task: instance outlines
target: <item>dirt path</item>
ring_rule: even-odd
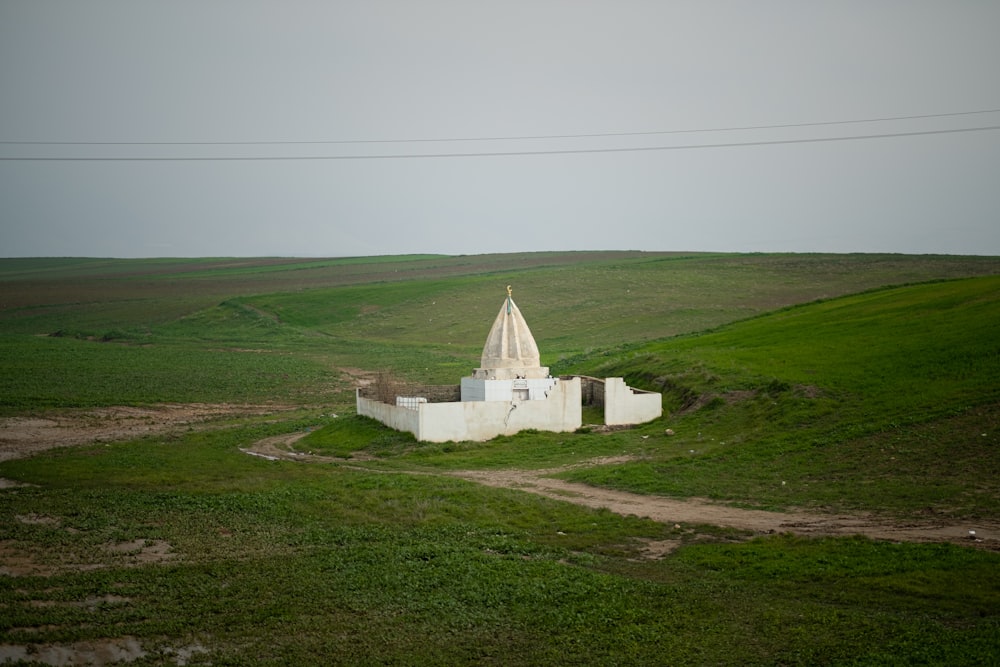
[[[836,516],[794,512],[772,512],[734,508],[698,499],[679,500],[617,491],[554,479],[550,476],[573,468],[621,463],[629,457],[594,459],[569,466],[540,470],[474,470],[439,473],[420,471],[402,471],[406,474],[447,475],[490,486],[518,490],[594,508],[604,508],[622,515],[635,515],[668,524],[705,524],[729,527],[761,533],[784,532],[806,535],[864,535],[872,538],[899,541],[948,541],[1000,551],[1000,525],[973,524],[965,525],[897,524],[862,516]],[[277,413],[291,408],[279,406],[219,405],[165,405],[142,408],[121,407],[61,413],[40,418],[0,418],[0,461],[29,456],[49,448],[132,438],[231,417]],[[0,663],[30,659],[50,664],[106,664],[135,661],[149,655],[140,642],[132,637],[62,644],[0,645]],[[241,451],[265,459],[330,464],[372,472],[379,471],[359,465],[366,459],[359,455],[349,461],[295,451],[294,444],[306,434],[300,432],[260,440]],[[173,555],[166,541],[135,540],[105,545],[105,551],[136,562],[168,562]],[[20,563],[20,553],[7,551],[0,543],[0,559],[9,573],[21,567],[24,574],[38,573],[39,566],[32,558]],[[680,540],[647,541],[642,558],[659,558],[680,545]],[[174,655],[176,664],[185,664],[194,654],[208,651],[199,644],[162,649]],[[82,605],[119,603],[119,598],[87,598]],[[16,518],[27,523],[54,521],[50,517],[27,515]],[[0,488],[17,484],[0,477]],[[976,530],[975,540],[969,538],[969,530]]]
[[[606,457],[551,469],[521,470],[473,470],[436,473],[409,471],[408,474],[436,474],[452,476],[489,486],[514,489],[593,508],[603,508],[624,516],[633,515],[668,524],[707,524],[762,533],[788,533],[817,536],[829,535],[834,536],[861,535],[876,539],[919,542],[955,542],[1000,551],[1000,524],[981,522],[954,524],[930,523],[901,523],[864,515],[829,515],[799,511],[777,512],[739,508],[710,502],[704,499],[678,499],[625,492],[555,479],[552,475],[575,468],[626,462],[630,457]],[[244,450],[248,454],[277,459],[348,465],[343,459],[296,452],[291,448],[302,435],[294,434],[263,440]],[[351,466],[371,472],[377,471],[359,466]]]
[[[762,533],[785,532],[806,535],[864,535],[872,538],[902,541],[949,541],[1000,550],[1000,525],[995,522],[971,522],[958,524],[893,522],[872,516],[829,515],[799,511],[777,512],[736,508],[700,499],[676,499],[623,492],[555,479],[550,476],[575,467],[615,464],[628,460],[621,458],[602,458],[564,467],[540,470],[474,470],[443,473],[411,472],[415,474],[435,474],[448,475],[490,486],[515,489],[593,508],[604,508],[622,515],[634,515],[669,524],[709,524]],[[226,404],[151,405],[143,408],[119,407],[67,412],[40,418],[10,418],[0,420],[0,461],[32,455],[49,448],[125,439],[203,423],[220,418],[277,413],[290,407]],[[353,463],[340,458],[317,456],[295,451],[293,445],[304,433],[296,433],[262,440],[243,450],[247,454],[268,458],[349,466]],[[0,477],[0,487],[12,484]]]
[[[971,541],[969,530],[974,530],[976,541],[993,543],[992,548],[1000,549],[1000,527],[977,524],[948,525],[932,524],[901,524],[888,522],[869,516],[824,515],[799,511],[777,512],[739,508],[715,503],[702,499],[679,499],[630,493],[556,479],[547,476],[568,470],[568,467],[543,470],[464,471],[452,473],[464,479],[491,486],[517,489],[594,508],[604,508],[622,515],[633,515],[664,523],[701,523],[763,533],[784,532],[807,535],[863,535],[874,538],[901,541]]]

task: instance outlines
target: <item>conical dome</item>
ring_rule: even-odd
[[[476,369],[475,377],[494,379],[543,378],[548,375],[548,368],[540,367],[540,355],[537,345],[523,316],[512,298],[508,286],[508,294],[492,326],[483,349],[481,360],[481,368]]]

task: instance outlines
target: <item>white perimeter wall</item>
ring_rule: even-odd
[[[658,418],[662,415],[662,399],[660,393],[638,390],[628,387],[622,378],[606,378],[604,403],[605,424],[610,425],[622,425],[639,424]]]
[[[406,408],[387,404],[380,401],[365,398],[360,395],[360,389],[356,389],[356,408],[357,414],[370,417],[396,430],[409,432],[418,437],[419,429],[419,409]],[[418,405],[427,405],[425,402]]]
[[[525,429],[560,432],[573,432],[582,425],[581,382],[578,377],[561,380],[549,389],[548,397],[541,400],[514,401],[506,400],[465,400],[461,402],[420,403],[413,407],[397,407],[357,395],[357,413],[377,420],[395,429],[412,433],[418,440],[429,442],[468,441],[484,441],[500,435],[511,435]],[[605,423],[609,425],[641,424],[658,418],[662,415],[662,394],[629,388],[622,378],[608,378],[604,380]]]
[[[549,390],[549,396],[543,400],[515,401],[471,401],[440,403],[422,403],[415,409],[396,407],[361,397],[359,392],[356,399],[358,414],[371,417],[395,429],[410,432],[420,441],[435,442],[462,441],[484,441],[500,435],[510,435],[526,429],[561,432],[576,431],[582,424],[581,389],[579,377],[559,382]]]

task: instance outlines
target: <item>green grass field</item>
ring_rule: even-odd
[[[319,260],[255,259],[157,260],[44,259],[0,260],[0,415],[5,425],[88,414],[104,405],[221,404],[273,405],[254,416],[222,417],[145,436],[103,440],[0,461],[0,605],[0,655],[45,660],[54,646],[83,656],[94,645],[134,642],[133,664],[279,665],[452,664],[721,665],[985,665],[1000,660],[1000,553],[968,544],[894,543],[867,539],[753,534],[706,525],[665,524],[447,477],[451,469],[551,468],[602,456],[633,455],[637,461],[562,472],[570,480],[647,494],[703,498],[748,507],[870,514],[901,522],[1000,522],[1000,258],[884,255],[749,255],[612,252],[503,255],[472,257],[420,256]],[[664,418],[633,429],[608,433],[526,433],[482,443],[423,444],[353,414],[353,377],[384,370],[406,380],[453,383],[473,369],[508,283],[552,371],[624,376],[630,384],[664,392]],[[297,448],[340,458],[324,465],[267,460],[239,451],[266,437],[307,434]],[[680,546],[660,558],[643,556],[647,544],[669,541]]]

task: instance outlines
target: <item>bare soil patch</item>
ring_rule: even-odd
[[[338,369],[348,378],[352,386],[367,387],[374,383],[378,375],[376,372],[358,368],[342,367]]]
[[[30,661],[47,665],[101,665],[124,662],[132,662],[148,655],[134,636],[113,639],[79,642],[67,645],[50,645],[34,646],[0,645],[0,662]]]
[[[175,556],[170,543],[164,540],[156,540],[137,539],[129,541],[105,544],[104,548],[107,552],[124,556],[130,565],[140,565],[154,563],[163,563],[171,561]]]
[[[91,571],[113,566],[120,567],[137,567],[146,565],[171,563],[177,555],[168,541],[137,539],[132,541],[102,544],[103,556],[83,555],[66,549],[55,552],[44,552],[39,547],[12,540],[0,540],[0,575],[12,577],[33,576],[50,577],[66,572]]]
[[[0,418],[0,461],[26,457],[48,449],[100,442],[111,442],[171,431],[177,428],[199,424],[213,420],[248,415],[259,415],[291,410],[292,406],[228,404],[164,404],[142,407],[120,406],[46,413],[42,416]]]
[[[303,462],[322,463],[330,463],[343,462],[344,459],[295,451],[292,446],[308,434],[303,432],[290,433],[263,439],[246,448],[240,448],[241,452],[269,460],[291,460]]]
[[[81,665],[98,666],[127,663],[153,656],[159,659],[156,664],[174,664],[180,666],[186,665],[195,654],[208,652],[206,648],[199,643],[178,647],[162,647],[152,652],[148,651],[137,638],[129,636],[77,642],[68,644],[14,645],[0,645],[0,664],[11,662],[27,662],[57,666]]]

